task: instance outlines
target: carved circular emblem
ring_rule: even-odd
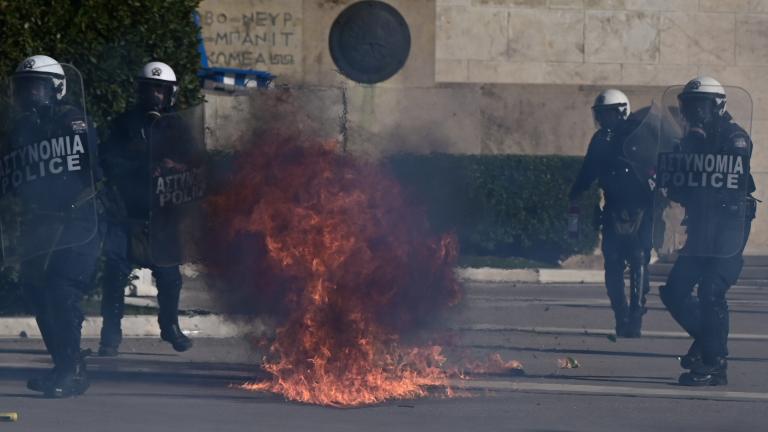
[[[162,69],[158,67],[156,67],[151,70],[152,77],[160,77],[162,74]]]
[[[387,80],[396,74],[405,64],[410,53],[411,37],[408,25],[402,15],[393,7],[383,2],[375,0],[365,0],[353,4],[340,13],[332,26],[329,39],[330,53],[339,71],[351,80],[366,84],[373,84]]]
[[[31,59],[27,59],[23,64],[23,68],[26,69],[31,69],[35,67],[36,62],[34,59],[30,58]]]

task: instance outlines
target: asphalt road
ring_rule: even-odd
[[[676,357],[687,349],[689,342],[661,306],[655,286],[649,301],[650,311],[645,320],[646,337],[636,340],[613,340],[607,336],[613,321],[603,287],[594,285],[469,284],[467,298],[459,310],[436,325],[441,338],[453,343],[447,348],[451,359],[481,358],[493,352],[523,362],[526,376],[478,375],[452,383],[462,396],[454,398],[434,397],[408,401],[394,401],[367,408],[338,409],[296,404],[270,394],[252,393],[229,387],[259,375],[258,354],[250,351],[242,339],[197,339],[194,350],[180,355],[158,340],[127,339],[118,358],[92,358],[89,368],[93,381],[92,388],[82,397],[66,400],[44,400],[24,387],[25,378],[50,366],[40,340],[18,339],[0,340],[0,412],[12,411],[20,413],[20,422],[0,424],[0,431],[165,431],[169,430],[198,431],[432,431],[763,431],[768,418],[768,287],[737,286],[731,291],[732,331],[729,387],[696,389],[682,388],[675,384],[680,371]],[[572,357],[581,365],[576,369],[559,369],[557,359]],[[96,340],[86,340],[84,346],[96,349]]]

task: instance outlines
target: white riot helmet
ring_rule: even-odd
[[[596,98],[592,107],[593,117],[597,126],[604,129],[614,129],[622,121],[627,119],[631,112],[631,106],[628,98],[622,91],[615,89],[607,89],[600,93]]]
[[[12,100],[32,108],[54,104],[54,99],[59,102],[66,94],[66,76],[63,68],[59,62],[49,56],[41,55],[35,55],[25,59],[20,63],[11,77]]]
[[[622,91],[615,89],[607,89],[600,93],[596,98],[592,108],[594,109],[616,107],[622,115],[623,119],[627,119],[631,112],[631,107],[629,99]]]
[[[175,104],[178,90],[178,84],[175,72],[170,66],[162,62],[155,61],[145,64],[142,68],[137,78],[139,85],[160,86],[167,89],[165,99],[157,108],[162,109],[167,108]]]
[[[703,76],[694,79],[688,82],[678,97],[681,112],[688,123],[705,123],[713,118],[723,116],[726,111],[726,103],[727,99],[724,87],[718,81],[711,77]]]

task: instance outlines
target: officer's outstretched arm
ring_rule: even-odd
[[[576,201],[585,191],[589,189],[596,180],[599,173],[599,162],[596,136],[594,136],[590,142],[589,146],[576,179],[570,190],[569,195],[570,202]]]

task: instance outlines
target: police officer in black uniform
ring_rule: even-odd
[[[153,141],[150,135],[155,121],[172,110],[178,88],[174,71],[166,63],[152,62],[144,66],[138,78],[137,94],[138,98],[135,106],[115,119],[109,137],[102,150],[103,162],[108,182],[116,192],[109,213],[104,250],[105,261],[101,310],[103,319],[99,352],[100,356],[116,356],[122,339],[121,321],[124,308],[124,291],[133,268],[140,266],[150,268],[157,284],[159,309],[158,319],[162,340],[169,342],[176,351],[183,352],[192,347],[192,341],[180,329],[178,319],[178,308],[182,281],[179,266],[153,262],[150,251],[149,222],[152,203],[150,198],[152,172],[162,167],[156,166],[150,146]]]
[[[743,266],[742,254],[749,236],[752,220],[755,216],[756,201],[748,195],[756,190],[750,171],[752,142],[745,130],[737,124],[726,110],[726,96],[724,87],[712,77],[700,77],[689,82],[678,97],[680,110],[687,124],[687,129],[677,148],[679,152],[730,155],[742,158],[744,171],[744,185],[735,190],[703,188],[668,188],[669,199],[685,207],[687,239],[665,285],[659,288],[661,299],[677,322],[693,337],[694,341],[687,354],[681,358],[681,367],[690,370],[679,377],[680,384],[690,386],[727,385],[727,341],[729,329],[729,317],[726,292],[737,281]],[[693,296],[693,288],[698,285],[697,295]]]
[[[578,197],[597,180],[604,194],[605,204],[600,219],[602,227],[602,249],[604,261],[606,287],[615,318],[616,336],[621,337],[641,337],[642,316],[645,312],[646,295],[649,290],[648,267],[651,245],[653,197],[648,178],[642,178],[624,154],[625,141],[640,123],[630,117],[631,109],[629,101],[625,94],[619,90],[609,89],[600,94],[592,107],[595,121],[599,128],[592,138],[581,169],[569,195],[573,208]],[[628,264],[630,268],[630,297],[628,303],[625,291],[624,274]]]
[[[26,147],[30,152],[35,143],[54,142],[82,145],[82,153],[71,159],[75,164],[45,164],[51,172],[34,171],[38,177],[18,186],[16,193],[19,197],[24,221],[20,229],[21,244],[18,250],[21,261],[19,278],[34,314],[46,347],[55,365],[50,372],[27,381],[28,388],[51,398],[61,398],[83,394],[89,386],[84,357],[80,352],[81,328],[84,317],[80,304],[84,293],[93,284],[103,231],[98,224],[99,203],[97,190],[102,174],[98,167],[96,135],[87,124],[83,107],[70,105],[63,101],[67,88],[67,77],[63,65],[48,56],[36,55],[23,60],[12,76],[12,95],[14,114],[10,135],[10,150]],[[73,154],[79,151],[74,147],[69,147]]]

